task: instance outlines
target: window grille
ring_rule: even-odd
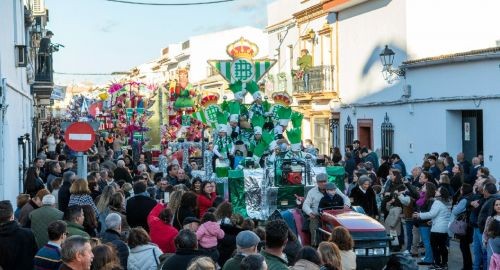
[[[344,130],[345,146],[350,145],[352,145],[354,136],[354,128],[351,122],[350,116],[347,117],[347,122],[344,126]]]
[[[382,146],[381,153],[382,151],[382,156],[386,155],[388,156],[392,155],[393,151],[394,143],[394,127],[393,125],[389,120],[388,114],[386,112],[384,119],[384,121],[381,126],[381,141],[382,139],[381,146]]]

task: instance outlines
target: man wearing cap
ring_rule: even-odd
[[[320,199],[319,205],[318,207],[319,211],[331,209],[335,209],[339,207],[343,207],[344,205],[344,201],[342,197],[336,193],[337,189],[337,186],[333,183],[330,182],[325,185],[325,190],[326,190],[325,194],[321,200]]]
[[[316,231],[319,226],[319,212],[318,210],[320,201],[324,197],[325,193],[326,183],[328,178],[327,174],[321,173],[316,176],[317,186],[311,189],[307,194],[303,204],[302,209],[307,216],[308,214],[310,221],[309,227],[311,234],[311,246],[316,246],[320,243],[317,240],[317,235]],[[349,207],[350,203],[349,198],[343,194],[340,190],[336,190],[337,194],[342,197],[345,206]]]
[[[63,212],[55,208],[56,201],[54,195],[49,194],[44,196],[42,200],[42,207],[39,208],[32,211],[29,215],[31,222],[31,229],[35,237],[38,247],[39,248],[43,247],[49,240],[48,235],[48,225],[54,221],[63,219]]]
[[[238,233],[236,239],[237,253],[230,259],[223,266],[222,270],[240,270],[240,265],[242,260],[249,255],[253,254],[257,254],[257,247],[260,241],[260,239],[254,232],[247,230]]]

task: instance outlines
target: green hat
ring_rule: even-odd
[[[228,104],[228,109],[230,116],[230,122],[238,122],[239,120],[241,105],[239,102],[235,101],[230,101]]]
[[[243,83],[240,81],[238,81],[229,85],[229,90],[233,92],[235,101],[236,100],[243,100],[245,95],[246,95],[246,91],[243,87]]]
[[[301,149],[301,128],[293,128],[289,130],[287,130],[287,137],[291,145],[291,150],[294,151],[300,151]]]
[[[217,115],[217,126],[218,132],[227,132],[228,128],[227,124],[229,115],[227,112],[222,112],[218,114]]]
[[[246,90],[253,96],[254,100],[261,99],[262,97],[262,96],[259,90],[260,90],[259,86],[253,81],[252,81],[246,84]]]
[[[304,115],[301,113],[294,111],[293,111],[291,115],[292,126],[295,128],[300,128],[302,124],[302,122]]]
[[[286,127],[288,124],[291,116],[292,110],[290,107],[279,107],[279,109],[277,111],[277,115],[279,120],[279,124]]]

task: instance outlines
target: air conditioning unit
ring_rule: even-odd
[[[33,0],[32,5],[33,15],[36,16],[41,16],[46,15],[45,3],[43,2],[46,0]]]

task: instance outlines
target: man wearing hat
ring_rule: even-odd
[[[194,217],[186,217],[183,222],[183,229],[188,229],[194,232],[196,232],[197,231],[199,226],[200,226],[200,220]]]
[[[235,255],[224,264],[222,270],[240,270],[240,265],[242,260],[249,255],[253,254],[257,254],[257,247],[261,239],[253,232],[249,230],[244,230],[237,234],[236,241],[237,251]]]
[[[366,175],[361,175],[358,180],[358,185],[351,190],[350,196],[353,201],[353,205],[357,205],[362,207],[367,215],[373,217],[371,218],[376,218],[378,215],[378,210],[376,200],[376,193],[370,185],[371,181],[370,177]]]
[[[310,222],[309,227],[311,234],[311,245],[316,247],[319,243],[317,238],[316,231],[319,226],[319,220],[320,216],[319,211],[319,204],[322,199],[325,195],[328,176],[324,173],[319,173],[321,174],[316,175],[316,180],[317,186],[311,189],[307,194],[302,207],[303,212],[309,217]],[[346,207],[350,207],[350,202],[348,197],[343,194],[340,190],[336,190],[336,194],[342,197],[343,203]]]
[[[49,240],[48,231],[48,225],[54,221],[63,219],[63,212],[55,208],[56,200],[54,195],[49,194],[44,196],[42,200],[42,207],[34,210],[29,214],[29,218],[31,222],[31,229],[35,237],[37,244],[38,248],[42,248]]]

